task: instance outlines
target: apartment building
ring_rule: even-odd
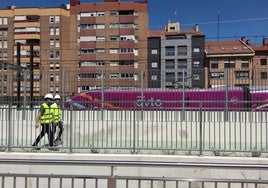
[[[60,71],[69,66],[67,62],[62,59],[66,54],[63,49],[68,48],[69,41],[69,33],[64,31],[67,27],[69,30],[69,10],[65,8],[18,8],[14,6],[10,6],[3,10],[0,10],[0,48],[1,76],[1,97],[8,96],[16,96],[21,92],[28,97],[30,94],[30,68],[32,63],[33,69],[33,94],[35,97],[42,96],[46,93],[51,92],[60,92],[61,84],[61,75]]]
[[[139,87],[144,83],[143,87],[147,87],[147,79],[143,76],[147,69],[147,44],[148,22],[148,5],[147,1],[120,2],[120,0],[105,0],[99,3],[85,3],[81,4],[76,0],[70,0],[71,25],[72,25],[70,40],[76,42],[72,49],[69,53],[73,54],[73,60],[77,62],[78,72],[78,78],[79,82],[78,91],[82,91],[99,88],[105,85],[105,88],[132,87]]]
[[[252,85],[257,86],[267,86],[268,80],[268,39],[264,37],[262,45],[252,45],[250,41],[248,40],[246,40],[248,44],[255,52],[255,56],[253,57],[252,70]]]
[[[252,85],[252,78],[253,58],[255,54],[254,50],[248,45],[246,41],[242,40],[234,40],[230,41],[206,41],[206,65],[208,69],[206,83],[206,87],[219,87],[226,86],[230,87],[239,86],[248,86]]]
[[[149,46],[148,57],[148,68],[149,72],[148,83],[150,87],[171,88],[180,88],[184,87],[191,88],[205,88],[204,54],[205,44],[205,35],[199,30],[199,26],[197,24],[193,29],[185,30],[180,30],[180,24],[176,22],[169,22],[165,28],[165,30],[155,31],[150,31],[148,39]]]

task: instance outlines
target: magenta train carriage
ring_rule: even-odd
[[[179,89],[125,89],[93,90],[77,94],[66,101],[65,108],[69,109],[78,110],[94,109],[97,110],[103,109],[110,110],[179,110],[183,109],[190,110],[196,110],[200,109],[210,111],[219,111],[228,109],[232,111],[253,110],[267,110],[268,96],[268,90],[252,90],[247,87],[238,87],[232,88],[207,89],[187,89],[185,90]]]

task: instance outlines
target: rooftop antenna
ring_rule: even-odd
[[[217,11],[217,41],[219,41],[219,37],[220,27],[220,11]]]
[[[177,11],[175,10],[174,12],[175,22],[178,22],[177,15]]]

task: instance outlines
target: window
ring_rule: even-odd
[[[213,69],[218,69],[218,60],[210,60],[210,67]]]
[[[109,28],[114,29],[114,28],[118,28],[118,24],[116,23],[111,23],[109,26]]]
[[[110,16],[117,16],[118,12],[116,11],[110,11]]]
[[[175,73],[173,72],[167,72],[165,76],[166,76],[165,81],[168,82],[174,82],[175,80]]]
[[[55,35],[60,35],[60,28],[55,28]]]
[[[50,41],[50,46],[54,46],[55,44],[55,42],[52,38]]]
[[[0,41],[0,48],[7,48],[7,41]]]
[[[233,59],[225,59],[224,62],[224,68],[235,68],[235,60]]]
[[[179,59],[178,62],[178,69],[187,69],[187,60],[185,59]]]
[[[50,16],[49,19],[49,23],[54,23],[54,16]]]
[[[60,16],[55,16],[55,23],[59,23],[60,21]]]
[[[127,61],[121,61],[119,62],[119,66],[133,66],[134,65],[134,61],[128,60],[130,61],[125,60]]]
[[[235,71],[235,75],[236,79],[245,78],[249,78],[249,71]]]
[[[165,64],[165,68],[168,69],[174,69],[175,68],[175,64],[174,60],[166,60]]]
[[[81,14],[80,12],[80,17],[95,17],[96,15],[96,13],[94,12],[82,12]]]
[[[105,16],[105,12],[97,12],[97,16]]]
[[[3,25],[7,25],[8,18],[7,20],[7,18],[3,18]]]
[[[120,78],[125,79],[130,79],[134,77],[134,74],[132,73],[121,73],[120,76]]]
[[[241,68],[249,68],[249,61],[247,60],[242,60],[241,64]]]
[[[165,55],[168,56],[174,56],[175,54],[175,47],[173,46],[169,46],[165,47]]]
[[[51,47],[55,46],[56,47],[60,47],[60,41],[58,40],[51,39],[50,41],[50,45]]]
[[[97,48],[96,53],[102,54],[103,53],[105,53],[105,49],[98,49]]]
[[[6,60],[7,58],[7,51],[0,51],[0,60]]]
[[[151,80],[157,80],[157,75],[151,75]]]
[[[50,81],[53,82],[54,80],[54,74],[52,73],[50,73]]]
[[[151,52],[151,54],[158,54],[158,50],[156,49],[152,49]]]
[[[200,67],[200,61],[194,61],[193,63],[193,67],[198,68],[196,67]]]
[[[95,54],[96,50],[94,49],[82,49],[81,52],[81,54]]]
[[[118,36],[110,36],[110,41],[116,41],[120,38]]]
[[[1,18],[0,16],[0,25],[7,25],[7,18]]]
[[[97,24],[96,27],[98,29],[105,29],[105,25],[103,24]]]
[[[200,48],[199,47],[195,47],[193,51],[195,53],[199,53],[200,52]]]
[[[80,27],[81,31],[82,30],[95,29],[95,25],[93,24],[81,24]]]
[[[267,59],[261,59],[261,63],[259,64],[263,65],[267,65]]]
[[[105,41],[105,37],[103,36],[97,36],[96,40],[99,41]]]
[[[120,51],[120,53],[133,53],[134,51],[134,49],[132,48],[121,48]]]
[[[117,54],[119,50],[117,48],[113,48],[109,50],[109,53],[112,54]]]
[[[181,55],[187,55],[187,46],[178,46],[178,53],[179,57]]]
[[[211,72],[210,74],[210,78],[213,79],[224,79],[224,72]]]
[[[7,29],[0,29],[0,37],[7,37],[8,34]]]
[[[50,51],[50,59],[58,59],[60,56],[60,52],[58,51]]]
[[[261,79],[267,79],[268,77],[268,76],[267,72],[261,72],[260,75],[261,75]]]
[[[49,20],[50,18],[50,23],[59,23],[60,21],[60,16],[50,16]]]
[[[156,62],[152,62],[151,65],[152,68],[157,68],[158,67],[158,63]]]
[[[54,35],[55,33],[55,32],[54,28],[50,28],[50,35]]]
[[[59,40],[55,40],[55,47],[58,47],[56,48],[60,47],[60,41]]]
[[[110,79],[114,79],[118,78],[118,73],[111,73],[110,75]]]
[[[134,68],[138,68],[139,64],[138,62],[134,62]]]
[[[110,66],[118,66],[119,64],[119,62],[117,61],[111,61],[110,64]]]

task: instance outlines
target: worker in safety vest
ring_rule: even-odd
[[[61,116],[62,116],[61,103],[61,99],[60,95],[56,94],[54,98],[54,102],[51,106],[51,107],[53,114],[53,134],[57,134],[56,133],[57,126],[59,130],[57,137],[56,135],[55,135],[56,137],[55,141],[54,139],[54,144],[57,145],[59,145],[63,143],[61,138],[64,128],[63,129],[63,124]]]
[[[45,102],[41,104],[40,108],[37,114],[36,119],[35,127],[38,128],[41,124],[41,132],[36,139],[32,146],[35,148],[33,149],[42,149],[39,147],[37,147],[40,141],[45,135],[46,134],[48,135],[49,147],[49,149],[54,150],[53,145],[53,134],[52,130],[53,116],[51,108],[51,106],[53,103],[53,95],[51,94],[46,94],[44,98],[45,100]]]

